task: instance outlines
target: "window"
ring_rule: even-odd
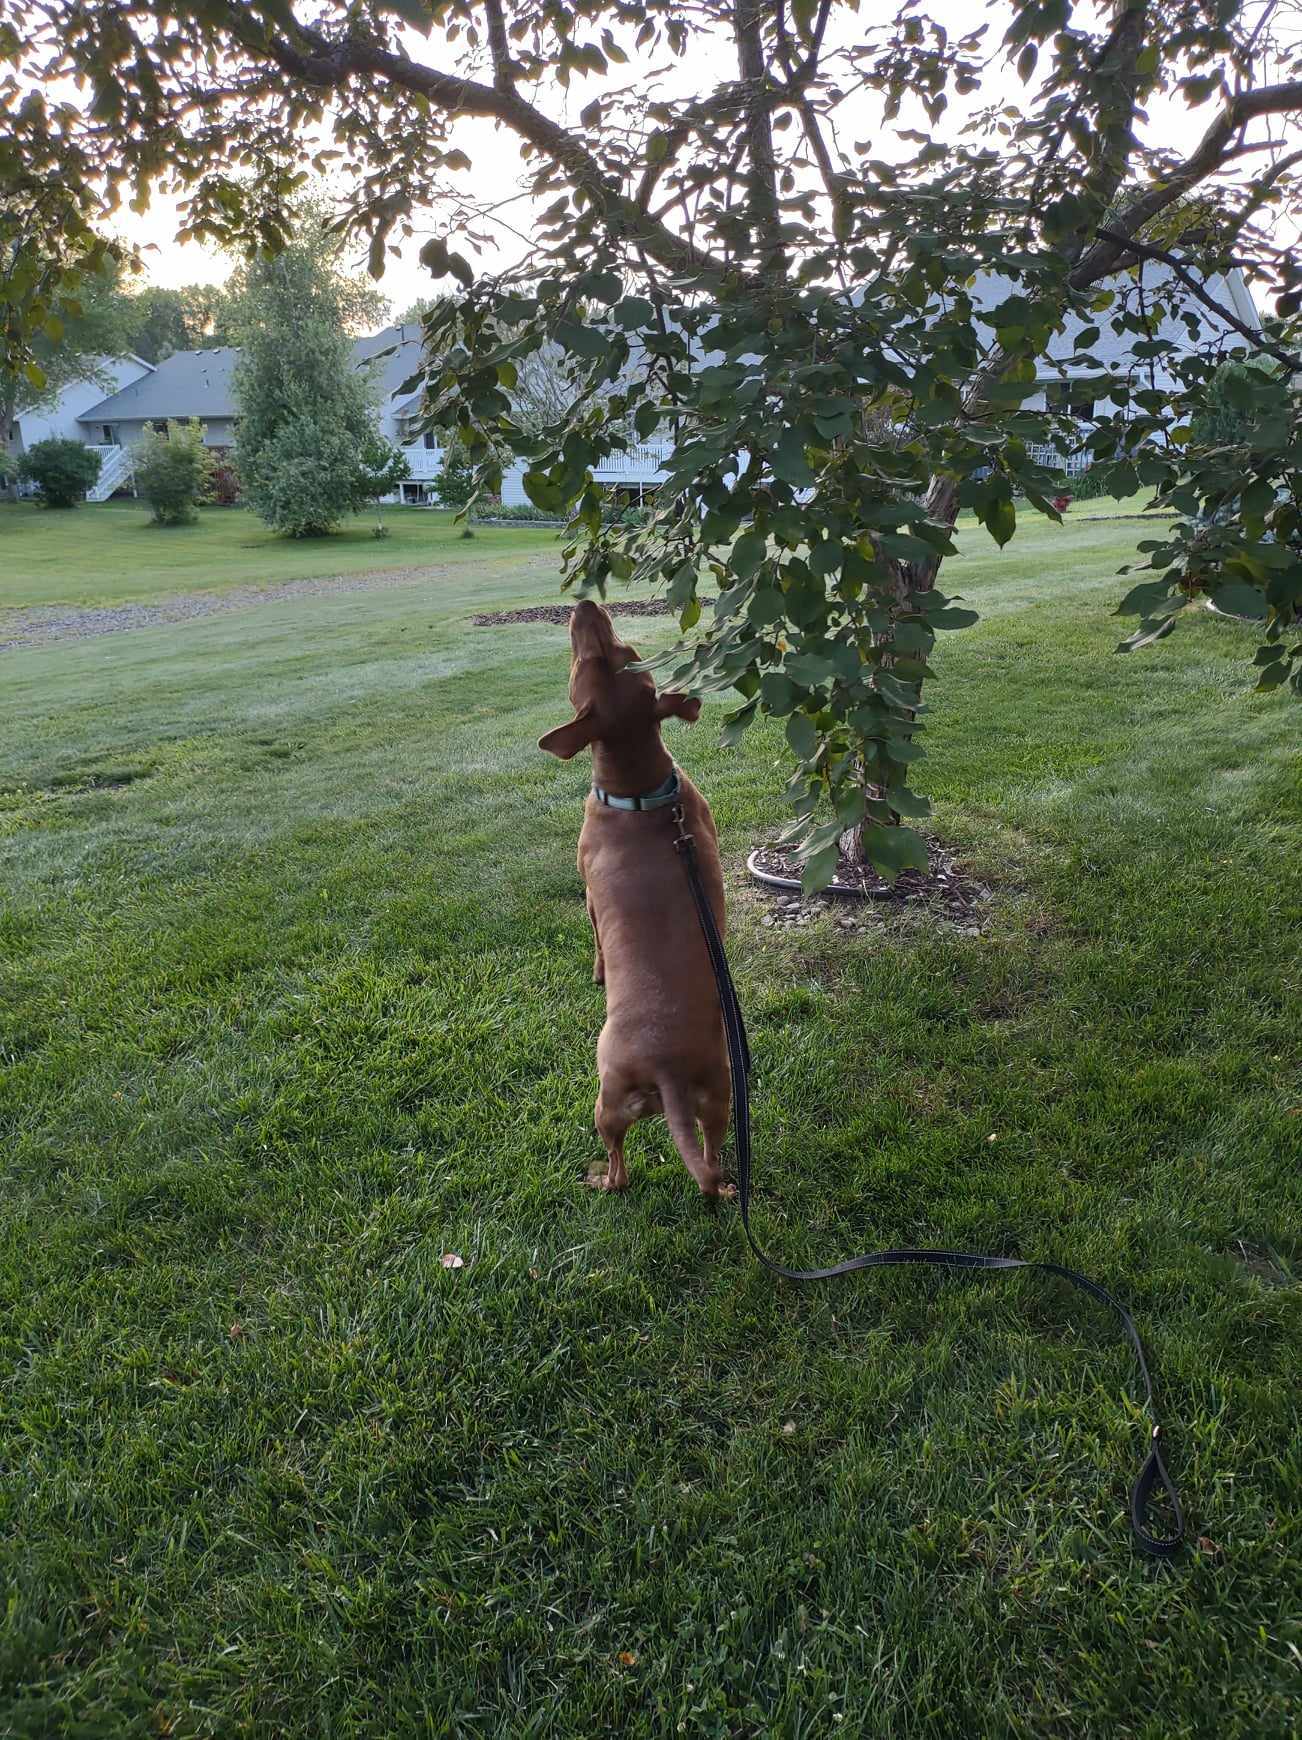
[[[438,445],[435,432],[431,430],[426,430],[422,435],[423,447],[427,450],[435,450]]]
[[[109,446],[114,446],[118,445],[116,430],[115,426],[106,422],[102,427],[103,444]]]

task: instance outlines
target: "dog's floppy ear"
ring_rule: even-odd
[[[658,721],[673,716],[679,717],[690,723],[694,723],[700,715],[701,703],[698,698],[675,692],[661,692],[656,699],[655,716]]]
[[[539,748],[564,760],[570,759],[594,740],[595,726],[592,707],[583,707],[573,719],[543,735],[538,741]]]

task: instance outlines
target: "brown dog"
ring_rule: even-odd
[[[674,806],[682,804],[685,828],[694,835],[700,872],[721,933],[726,919],[716,828],[707,803],[689,779],[677,772],[661,738],[660,722],[672,715],[694,722],[701,703],[677,693],[658,693],[649,674],[628,670],[639,654],[618,638],[607,610],[589,600],[576,605],[571,620],[572,661],[569,692],[576,717],[539,739],[541,748],[565,760],[591,745],[594,780],[579,841],[578,860],[596,943],[594,978],[606,986],[607,1018],[596,1049],[600,1084],[594,1119],[610,1160],[601,1187],[612,1192],[628,1188],[623,1142],[632,1123],[662,1113],[682,1158],[703,1194],[717,1198],[721,1189],[719,1162],[730,1113],[730,1082],[721,1016],[708,956],[682,863],[675,849]]]

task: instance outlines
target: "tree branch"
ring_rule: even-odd
[[[1266,115],[1302,111],[1302,79],[1246,91],[1232,97],[1189,157],[1162,183],[1139,196],[1111,225],[1112,232],[1129,240],[1161,211],[1217,170],[1233,153],[1234,135],[1250,121]],[[1100,240],[1084,254],[1068,278],[1073,289],[1084,289],[1108,274],[1120,260],[1124,243]]]
[[[1296,356],[1266,339],[1262,333],[1242,320],[1213,297],[1176,255],[1165,249],[1120,235],[1109,229],[1099,229],[1098,234],[1101,239],[1115,243],[1118,247],[1143,259],[1151,259],[1165,264],[1194,297],[1215,313],[1227,325],[1247,339],[1258,350],[1274,357],[1293,373],[1302,369],[1302,357]]]
[[[514,67],[510,51],[503,9],[502,0],[485,0],[489,43],[494,67],[494,86],[500,91],[513,91],[515,83]]]
[[[643,212],[574,135],[531,105],[514,88],[504,89],[428,67],[366,38],[352,36],[335,44],[315,28],[300,23],[296,34],[304,46],[298,47],[284,35],[254,31],[242,8],[228,3],[225,14],[230,32],[252,55],[269,57],[286,75],[326,89],[338,89],[358,74],[377,77],[426,100],[447,115],[479,116],[498,120],[549,157],[604,214],[609,229],[620,238],[638,242],[666,268],[678,274],[716,279],[726,274],[725,264]]]
[[[749,160],[749,213],[752,230],[752,244],[767,274],[775,272],[786,275],[785,250],[782,242],[777,187],[777,171],[772,135],[767,66],[762,35],[762,0],[735,0],[734,29],[740,74],[746,88],[747,115],[746,124]]]

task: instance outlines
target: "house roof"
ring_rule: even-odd
[[[101,422],[152,418],[229,417],[235,415],[232,374],[239,351],[225,347],[205,350],[176,352],[159,362],[151,372],[80,414],[79,420]]]
[[[151,373],[78,414],[81,422],[108,422],[189,417],[229,419],[239,415],[232,381],[240,352],[238,348],[224,347],[192,351],[179,351],[160,361]],[[417,370],[421,353],[421,332],[418,326],[395,326],[354,342],[353,350],[358,366],[370,365],[384,401],[388,399],[405,378]]]

